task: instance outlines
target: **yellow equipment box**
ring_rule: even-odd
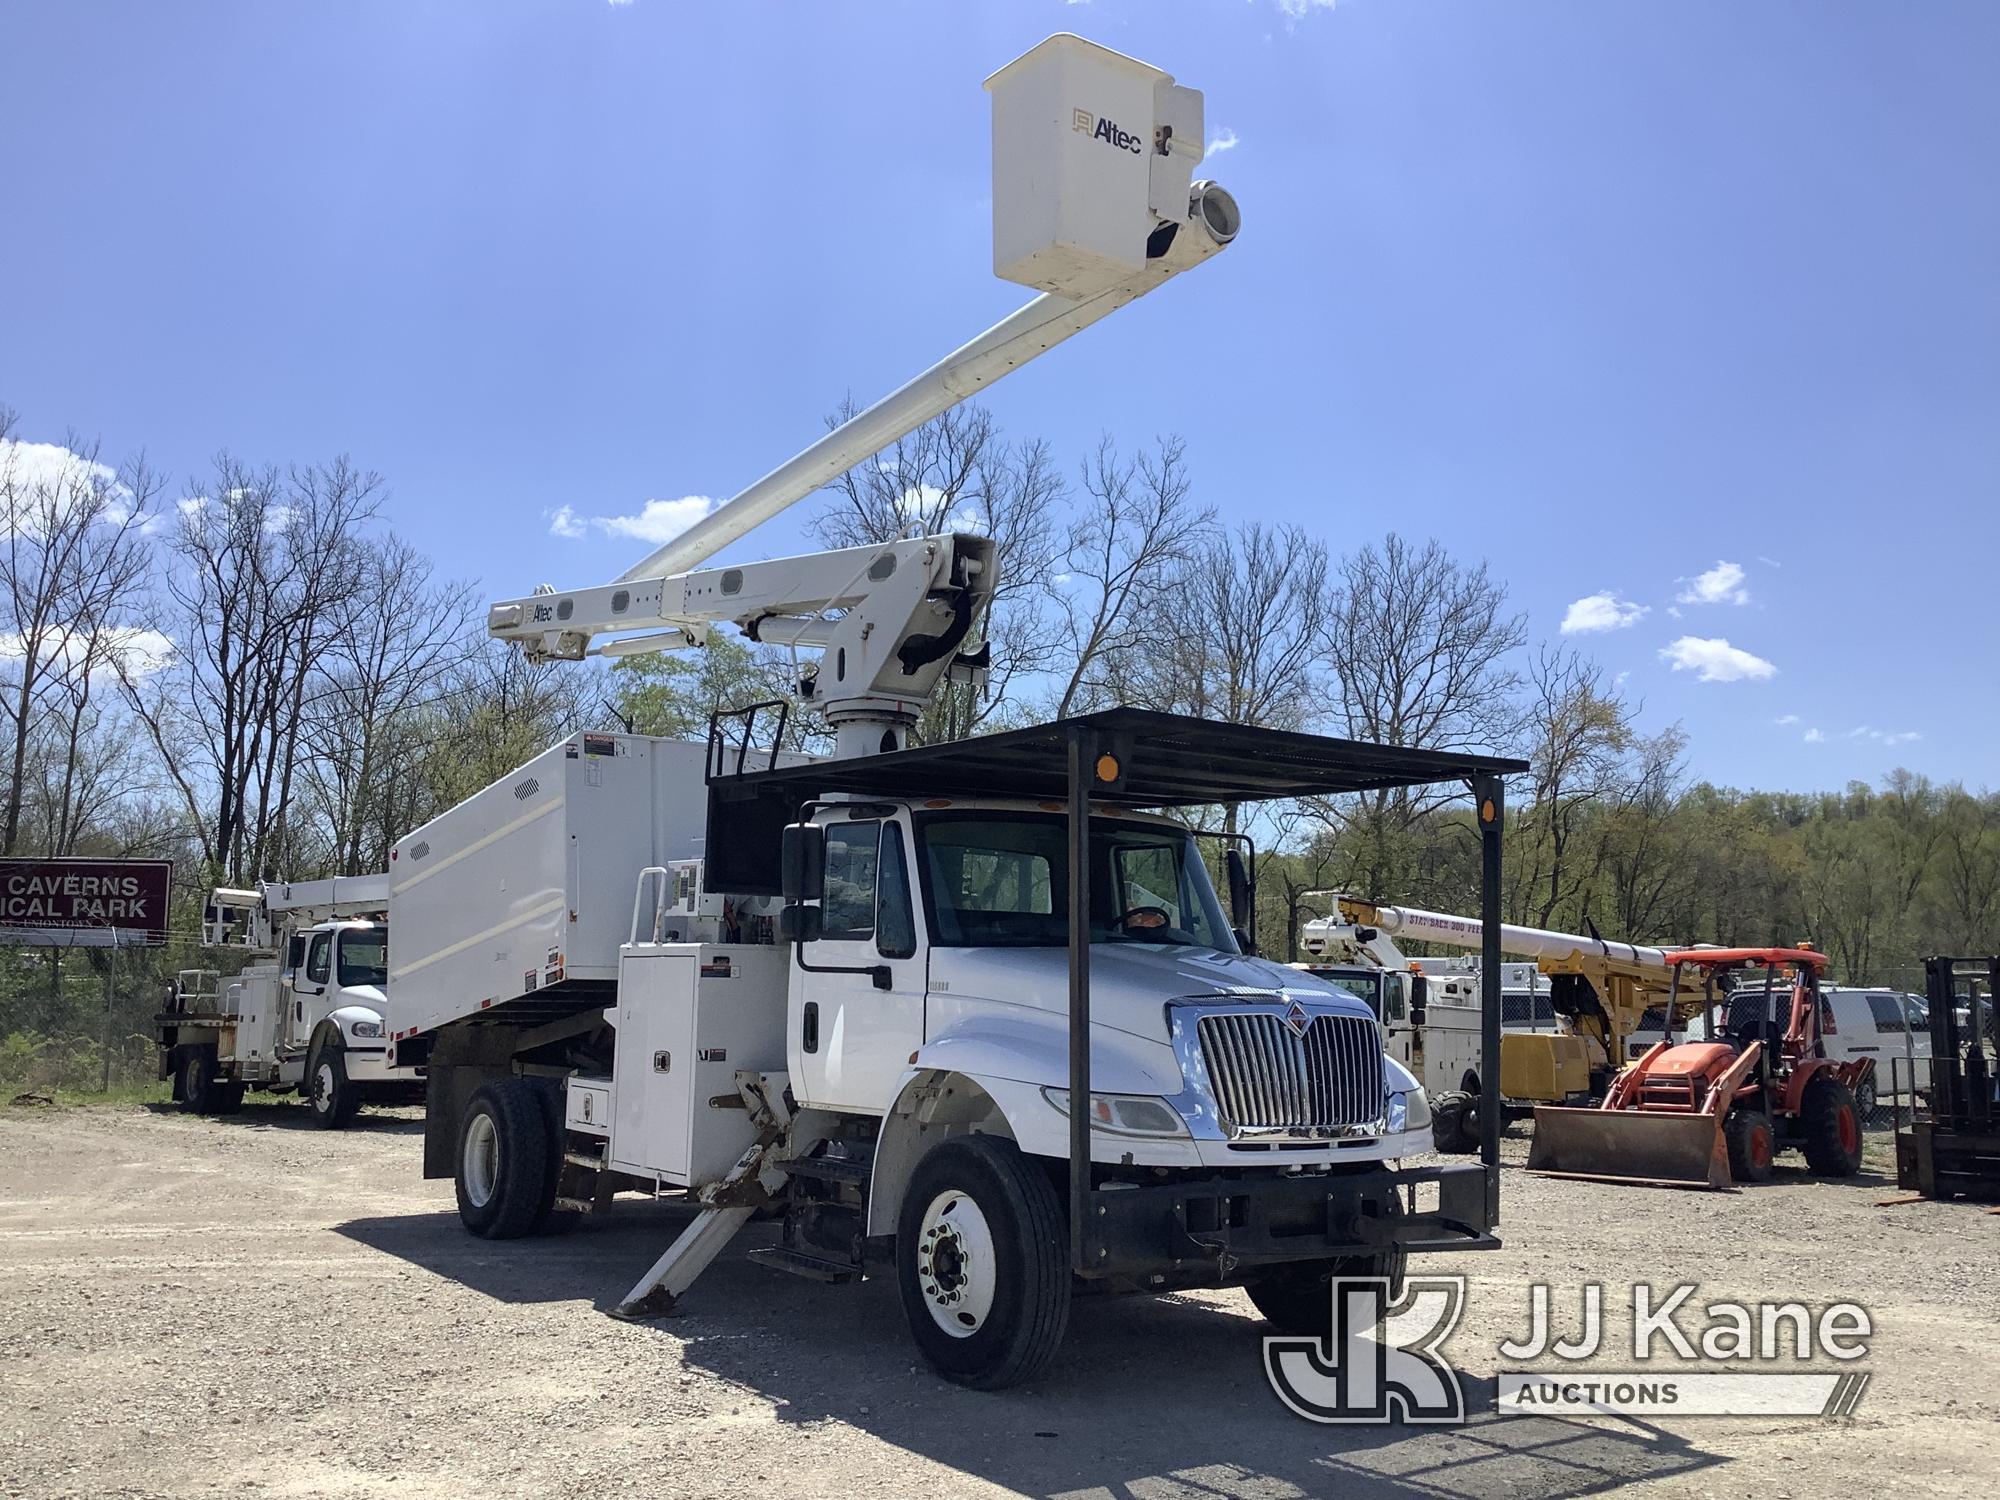
[[[1557,1104],[1588,1091],[1590,1079],[1585,1041],[1578,1037],[1549,1033],[1511,1033],[1501,1037],[1501,1094],[1504,1099]]]

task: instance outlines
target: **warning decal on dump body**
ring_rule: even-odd
[[[613,736],[585,734],[582,739],[583,753],[588,756],[608,756],[615,755],[617,750],[617,741]]]
[[[700,967],[700,978],[719,978],[726,979],[732,977],[732,967],[730,959],[726,957],[721,957],[703,961]]]

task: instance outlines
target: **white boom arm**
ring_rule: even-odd
[[[1477,950],[1482,944],[1482,926],[1477,919],[1407,907],[1379,906],[1344,894],[1336,899],[1339,922],[1373,928],[1388,936]],[[1506,924],[1500,928],[1502,951],[1557,964],[1583,959],[1598,959],[1645,968],[1669,969],[1665,950],[1574,934]]]
[[[386,872],[359,876],[341,876],[302,882],[262,882],[250,889],[217,888],[209,895],[204,916],[204,941],[212,946],[245,946],[260,950],[273,948],[279,923],[294,930],[338,918],[386,912],[389,904],[390,877]]]
[[[818,648],[824,654],[808,695],[840,733],[839,754],[892,746],[955,661],[955,651],[991,597],[997,579],[991,541],[950,535],[699,572],[691,570],[869,457],[1068,338],[1227,246],[1241,223],[1235,201],[1216,184],[1191,180],[1202,140],[1200,95],[1161,72],[1070,36],[1048,40],[988,81],[995,100],[996,271],[1044,290],[1036,299],[823,437],[605,586],[501,601],[489,607],[488,634],[517,644],[530,658],[572,660],[704,644],[708,625],[731,621],[757,639]],[[1128,120],[1150,110],[1152,128],[1115,142],[1082,129],[1098,118],[1074,100],[1052,113],[1041,96],[1048,90],[1103,90]]]

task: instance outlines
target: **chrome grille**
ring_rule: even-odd
[[[1197,1031],[1218,1109],[1232,1134],[1245,1130],[1327,1131],[1374,1124],[1384,1112],[1382,1057],[1377,1027],[1372,1018],[1314,1015],[1301,1036],[1279,1013],[1234,1011],[1201,1016]]]

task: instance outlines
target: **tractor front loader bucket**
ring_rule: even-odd
[[[1535,1109],[1535,1127],[1527,1168],[1540,1175],[1695,1189],[1730,1190],[1733,1186],[1725,1140],[1715,1114],[1540,1106]]]

